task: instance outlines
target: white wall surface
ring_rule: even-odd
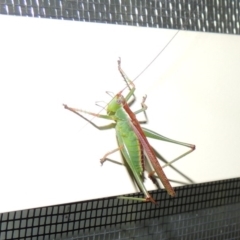
[[[117,146],[114,130],[99,131],[62,107],[62,102],[75,107],[97,112],[102,109],[95,105],[96,100],[108,102],[111,98],[104,92],[109,91],[116,93],[125,87],[117,68],[117,58],[122,57],[122,67],[131,79],[134,79],[163,48],[177,31],[173,30],[151,29],[144,28],[19,17],[0,16],[1,33],[0,42],[0,110],[0,179],[1,185],[0,212],[4,212],[124,194],[131,193],[138,190],[132,182],[125,167],[106,162],[101,168],[99,160],[104,154]],[[144,94],[148,95],[147,99],[149,123],[146,127],[166,136],[177,140],[196,144],[196,151],[174,164],[177,169],[197,183],[239,177],[240,135],[240,36],[181,31],[157,59],[135,82],[137,88],[136,93],[139,103],[133,106],[137,109]],[[149,141],[169,160],[184,152],[185,148],[156,141]],[[165,170],[168,177],[173,180],[187,182],[183,177],[170,168]],[[117,153],[111,157],[121,162],[121,156]],[[94,122],[103,125],[107,122],[94,118]],[[147,189],[154,189],[150,181],[146,180]],[[180,185],[174,182],[173,186]]]

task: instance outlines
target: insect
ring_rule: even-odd
[[[143,111],[146,117],[146,112],[147,107],[145,103],[146,99],[144,95],[141,105],[141,109],[133,113],[129,106],[130,102],[135,101],[135,84],[127,76],[121,67],[121,61],[119,58],[118,63],[118,69],[123,78],[126,83],[129,91],[125,98],[122,93],[124,89],[117,93],[109,103],[106,109],[108,115],[104,115],[90,112],[75,108],[69,107],[65,104],[63,104],[64,108],[71,111],[90,123],[96,128],[100,130],[108,128],[115,128],[117,137],[118,147],[104,155],[104,157],[99,161],[103,164],[107,160],[109,155],[120,150],[139,188],[144,195],[144,198],[135,198],[122,196],[118,198],[150,202],[156,204],[156,202],[148,192],[144,184],[143,175],[145,168],[145,161],[150,165],[149,178],[156,184],[155,172],[170,196],[175,197],[175,192],[158,161],[155,151],[149,143],[147,137],[184,146],[190,149],[167,164],[169,165],[195,150],[195,145],[177,141],[163,136],[151,130],[141,127],[135,115]],[[90,120],[83,116],[80,112],[94,116],[99,118],[103,118],[108,120],[112,120],[114,122],[108,125],[100,127]],[[133,97],[132,101],[129,100]]]

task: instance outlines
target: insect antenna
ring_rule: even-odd
[[[153,59],[138,75],[134,78],[133,82],[145,72],[152,64],[162,53],[169,45],[177,35],[179,33],[179,29],[174,35],[168,42],[165,46]]]
[[[114,93],[110,91],[106,91],[106,92],[109,96],[113,98],[115,94]]]
[[[167,43],[164,47],[153,59],[135,78],[131,81],[133,82],[143,74],[154,62],[164,51],[174,39],[176,37],[180,30],[178,30]],[[122,91],[126,89],[127,88],[128,88],[127,84],[123,89]]]
[[[103,109],[106,109],[107,103],[104,101],[96,101],[95,104],[97,106],[101,108],[102,108],[101,112]],[[105,105],[101,105],[101,103],[103,104]]]

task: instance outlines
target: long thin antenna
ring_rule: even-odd
[[[176,36],[179,32],[179,29],[175,34],[165,46],[155,57],[141,72],[137,75],[133,81],[134,81],[147,70],[154,61],[158,58],[161,53],[162,55],[162,53],[172,41]]]
[[[155,57],[140,73],[134,78],[133,82],[148,69],[154,61],[158,58],[161,53],[162,55],[162,53],[168,46],[176,36],[179,32],[181,30],[178,30],[174,35],[168,42],[165,46]],[[90,121],[94,119],[96,117],[92,117],[91,119],[90,117]],[[89,123],[87,123],[81,128],[83,128]],[[102,110],[99,111],[99,112],[100,113]],[[124,88],[125,89],[127,86]]]

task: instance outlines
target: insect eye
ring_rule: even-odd
[[[117,104],[119,104],[119,106],[122,102],[120,98],[117,99]]]
[[[117,99],[117,103],[120,105],[121,104],[123,104],[124,100],[123,96],[119,96]]]

